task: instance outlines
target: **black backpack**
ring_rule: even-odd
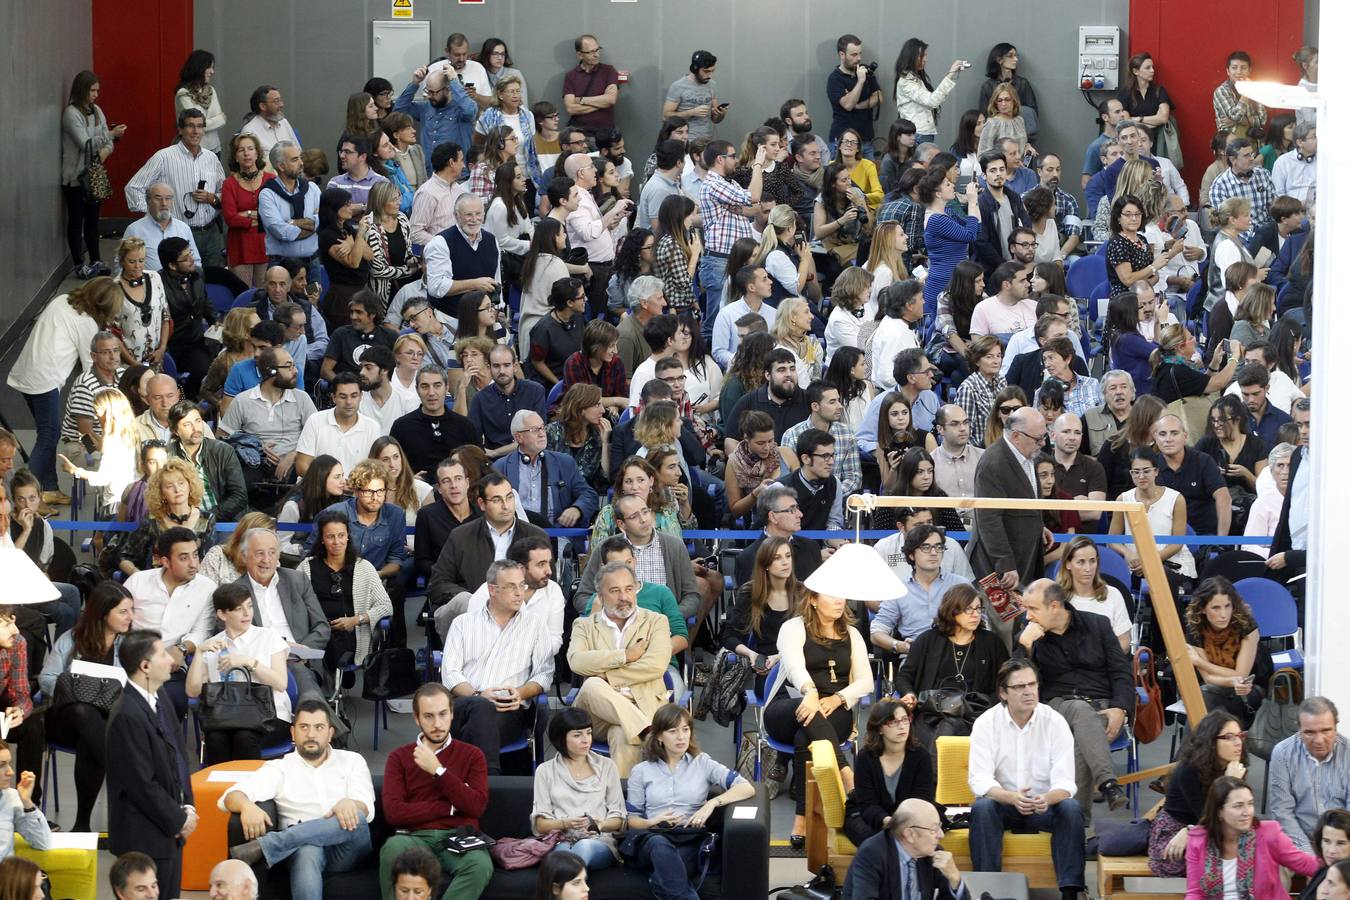
[[[697,719],[702,720],[711,712],[714,720],[721,726],[729,725],[740,717],[746,706],[744,690],[752,671],[749,661],[736,652],[724,650],[719,654],[697,703],[694,714]]]

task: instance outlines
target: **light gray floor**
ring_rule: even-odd
[[[371,704],[357,698],[347,707],[354,720],[355,748],[367,755],[373,771],[381,771],[390,749],[415,738],[416,728],[410,715],[390,713],[389,730],[381,735],[379,751],[371,749]],[[56,763],[62,803],[61,813],[56,813],[49,792],[48,817],[68,828],[72,823],[75,811],[75,793],[72,757],[60,754]],[[734,765],[735,759],[731,729],[718,726],[710,720],[696,724],[696,734],[703,749],[727,765]],[[803,859],[772,859],[770,867],[770,885],[776,887],[802,883],[810,878]],[[785,842],[791,829],[793,806],[785,786],[771,806],[772,839]],[[1140,765],[1144,768],[1167,763],[1172,731],[1170,727],[1156,742],[1140,747]],[[112,894],[106,883],[106,872],[113,858],[105,853],[100,862],[100,900],[111,900]],[[1131,817],[1130,808],[1110,814],[1102,804],[1097,804],[1093,813],[1097,819],[1128,821]],[[30,422],[22,419],[11,423],[17,427],[20,441],[30,447],[33,436]],[[103,828],[106,822],[105,802],[101,796],[93,817],[94,827]],[[1253,785],[1263,785],[1264,765],[1254,760],[1250,780]],[[1145,788],[1140,803],[1142,813],[1161,797]],[[421,630],[414,625],[408,631],[414,648],[422,645]],[[115,242],[104,241],[104,259],[115,259]],[[1032,898],[1044,900],[1059,896],[1053,891],[1032,891]],[[1139,886],[1166,885],[1175,891],[1177,883],[1148,879]],[[1090,862],[1087,881],[1095,886],[1095,868]],[[1117,771],[1125,771],[1125,761],[1122,754],[1117,754]],[[66,291],[80,283],[71,278],[60,289]],[[206,898],[206,893],[187,892],[183,896],[189,898]],[[58,509],[58,518],[70,518],[70,508]],[[61,478],[64,489],[69,490],[69,479],[63,474]],[[416,603],[409,603],[408,616],[414,616]],[[78,540],[71,540],[82,562],[86,557],[78,552]],[[70,540],[70,532],[58,531],[58,536]],[[751,727],[752,716],[746,716],[747,728]]]

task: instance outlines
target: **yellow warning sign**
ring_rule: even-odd
[[[391,0],[391,16],[395,19],[413,19],[413,0]]]

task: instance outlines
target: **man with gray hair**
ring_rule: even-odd
[[[171,185],[161,182],[155,182],[145,187],[143,204],[139,204],[145,211],[145,215],[127,226],[123,238],[139,238],[145,242],[146,258],[145,267],[147,271],[161,271],[162,264],[157,250],[161,241],[170,237],[178,237],[186,240],[191,250],[195,264],[200,268],[202,261],[191,229],[183,220],[174,216],[173,209],[175,194]]]
[[[796,492],[790,487],[775,483],[767,486],[758,492],[755,507],[755,519],[763,525],[763,535],[739,553],[736,559],[734,575],[737,585],[749,583],[753,577],[754,561],[760,545],[766,537],[779,537],[788,540],[791,546],[795,575],[800,582],[813,573],[822,561],[822,552],[819,542],[798,535],[802,528],[802,515]]]
[[[932,803],[919,798],[910,798],[901,802],[892,815],[888,817],[885,829],[869,838],[860,845],[848,872],[842,894],[849,900],[881,900],[885,898],[967,900],[971,897],[970,889],[965,885],[951,852],[941,849],[942,827],[938,811]]]
[[[637,606],[638,578],[626,564],[612,561],[592,572],[599,602],[589,615],[575,619],[566,658],[572,671],[584,679],[573,705],[591,714],[597,734],[606,739],[620,777],[626,777],[639,759],[644,732],[651,728],[653,713],[671,699],[663,678],[671,655],[670,626],[664,615]],[[577,597],[590,597],[590,592],[583,586]]]
[[[664,285],[661,279],[650,275],[639,275],[630,283],[627,294],[629,314],[622,319],[617,327],[619,355],[627,373],[631,376],[642,362],[651,356],[652,350],[644,335],[645,326],[653,318],[664,313],[667,305],[663,292]]]
[[[465,192],[457,198],[454,205],[456,224],[436,235],[425,245],[424,256],[428,297],[436,308],[450,315],[457,315],[459,299],[471,291],[481,291],[494,306],[501,281],[500,254],[496,238],[484,229],[484,206],[480,197]]]
[[[226,859],[216,865],[211,871],[209,878],[209,900],[258,900],[258,882],[255,873],[244,861],[236,859]]]
[[[1089,454],[1096,456],[1109,439],[1124,425],[1136,398],[1136,389],[1132,376],[1124,370],[1116,369],[1105,372],[1101,379],[1101,389],[1105,400],[1101,407],[1088,410],[1084,416],[1085,448]]]
[[[1277,194],[1292,197],[1306,205],[1316,186],[1317,130],[1314,122],[1302,121],[1295,125],[1293,133],[1294,147],[1276,159],[1272,173],[1272,178]]]
[[[318,211],[321,191],[318,185],[304,178],[300,147],[292,141],[283,140],[276,143],[269,152],[269,160],[278,177],[265,182],[259,194],[259,223],[265,234],[265,244],[270,263],[277,264],[286,259],[295,259],[305,263],[311,283],[317,283],[319,274],[317,227]]]
[[[94,416],[93,397],[99,390],[116,387],[125,367],[119,365],[120,340],[109,331],[101,330],[92,339],[90,345],[92,364],[89,370],[76,379],[69,393],[60,433],[63,454],[77,464],[96,469],[93,460],[102,448],[102,426]]]
[[[1140,138],[1143,133],[1144,126],[1137,120],[1127,118],[1116,124],[1116,139],[1121,151],[1121,156],[1103,169],[1102,178],[1107,197],[1114,197],[1116,186],[1120,173],[1128,161],[1142,160],[1150,165],[1156,175],[1160,165],[1157,160],[1142,153],[1142,142]],[[1096,210],[1089,210],[1089,214],[1094,214]]]
[[[1317,852],[1310,839],[1320,815],[1325,810],[1350,806],[1350,740],[1338,733],[1339,716],[1337,708],[1331,700],[1321,695],[1304,699],[1299,708],[1297,733],[1283,740],[1274,747],[1269,760],[1269,811],[1292,842],[1303,851]]]
[[[579,200],[577,208],[566,215],[565,223],[570,247],[585,248],[592,273],[587,292],[592,317],[603,317],[607,304],[607,288],[615,257],[615,244],[611,229],[633,209],[633,201],[625,198],[617,201],[609,211],[602,214],[591,191],[599,182],[594,159],[585,153],[574,153],[566,158],[563,168],[568,178],[572,178],[580,189],[576,194]]]
[[[137,212],[146,211],[146,190],[150,184],[162,182],[168,184],[172,193],[173,214],[188,223],[200,254],[192,253],[198,269],[206,265],[223,265],[225,254],[224,222],[220,210],[220,194],[226,174],[217,154],[202,147],[207,115],[200,109],[194,107],[179,111],[177,118],[178,139],[168,146],[155,152],[125,185],[124,194],[128,208]]]
[[[599,509],[597,494],[580,473],[571,454],[546,450],[548,441],[543,418],[532,409],[520,409],[511,419],[511,433],[515,440],[515,449],[493,463],[493,468],[505,476],[519,495],[525,508],[541,527],[569,528],[592,521]]]
[[[526,587],[526,567],[510,559],[497,559],[486,569],[487,604],[455,618],[446,635],[440,681],[454,694],[454,717],[456,736],[483,750],[489,775],[500,774],[500,747],[520,738],[527,729],[544,724],[536,719],[537,698],[547,694],[554,676],[554,645],[546,631],[547,617],[522,612]]]
[[[250,98],[251,114],[241,130],[244,133],[253,135],[259,140],[262,153],[269,158],[273,147],[283,141],[299,146],[299,138],[284,114],[285,108],[284,100],[279,89],[270,85],[261,85],[255,89]],[[260,165],[264,162],[259,160]]]

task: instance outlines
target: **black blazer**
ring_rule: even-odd
[[[314,592],[310,578],[292,569],[278,568],[274,577],[279,579],[278,592],[288,626],[297,643],[318,650],[325,650],[331,635],[331,627]],[[254,624],[273,627],[276,623],[265,621],[263,611],[254,595]],[[252,582],[246,572],[236,583],[247,587],[253,595]]]
[[[1022,584],[1027,585],[1041,576],[1044,570],[1041,540],[1042,518],[1038,510],[976,509],[967,553],[977,578],[996,572],[1001,573],[1016,569]],[[1014,455],[1016,451],[1002,438],[988,447],[977,463],[974,494],[981,497],[1034,499],[1033,487]]]
[[[461,592],[474,593],[484,582],[488,568],[497,557],[495,546],[487,530],[489,526],[485,517],[478,516],[454,529],[443,546],[433,567],[427,586],[428,598],[434,607],[439,607]],[[525,520],[517,519],[511,545],[528,537],[547,538],[546,532]]]
[[[952,652],[951,645],[946,636],[934,629],[929,629],[915,639],[896,676],[896,689],[900,696],[912,693],[916,695],[925,690],[954,686],[953,682],[939,683],[938,673],[943,661],[949,658]],[[992,701],[997,697],[996,678],[998,670],[1008,658],[1008,650],[1001,639],[992,631],[982,627],[975,635],[969,649],[967,661],[962,671],[966,679],[966,691],[988,694]]]
[[[894,840],[888,832],[881,832],[864,841],[858,850],[850,867],[843,887],[842,900],[890,900],[901,896],[902,877],[898,851]],[[935,872],[931,858],[925,857],[914,860],[919,886],[919,896],[926,900],[936,897],[946,900],[970,900],[969,888],[963,882],[959,894],[953,892],[945,876]]]
[[[854,759],[855,789],[848,799],[844,828],[846,835],[856,846],[882,830],[885,818],[892,815],[901,801],[914,797],[933,802],[935,793],[935,774],[933,761],[927,750],[920,745],[907,752],[901,767],[895,793],[888,790],[879,756],[867,750],[860,751]]]
[[[1290,503],[1295,475],[1305,459],[1305,449],[1300,447],[1291,457],[1288,481],[1290,489],[1286,491],[1271,548],[1271,554],[1286,553],[1286,568],[1282,574],[1289,576],[1300,574],[1306,570],[1306,551],[1291,549],[1291,541],[1289,525]]]
[[[974,258],[984,269],[987,280],[1000,264],[1005,261],[1006,236],[1001,236],[998,230],[998,203],[987,189],[979,193],[979,207],[981,215],[980,233],[974,245]],[[1011,209],[1014,227],[1029,227],[1031,223],[1026,213],[1020,194],[1005,185],[1004,191]],[[990,285],[991,289],[997,292],[997,285]]]
[[[162,688],[157,695],[158,715],[134,687],[127,687],[113,706],[108,721],[106,736],[109,764],[106,775],[108,802],[108,848],[115,856],[135,849],[155,858],[166,858],[179,851],[182,842],[177,836],[187,818],[183,806],[193,803],[192,790],[171,700]]]

